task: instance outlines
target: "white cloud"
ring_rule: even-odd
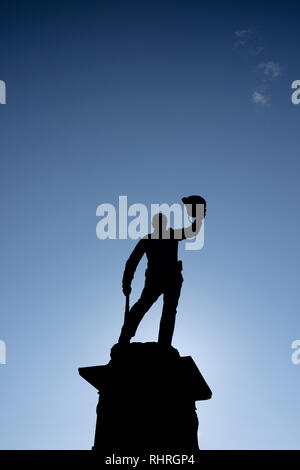
[[[264,51],[264,47],[260,46],[256,47],[256,48],[253,53],[253,55],[258,55],[262,52]]]
[[[236,30],[235,32],[235,36],[236,40],[235,43],[235,47],[242,47],[246,46],[249,40],[252,35],[252,30],[250,29],[246,29],[244,30]]]
[[[248,30],[236,30],[235,32],[235,36],[239,38],[244,37],[252,33],[252,30],[250,29],[246,29]]]
[[[260,37],[255,28],[242,28],[240,29],[236,29],[234,33],[234,48],[241,56],[251,60],[252,66],[255,66],[259,71],[257,74],[257,84],[252,88],[255,88],[251,96],[251,101],[256,107],[271,107],[271,88],[275,80],[282,75],[282,68],[279,62],[276,62],[271,60],[267,60],[259,62],[258,55],[262,54],[265,57],[265,50],[261,43]]]
[[[258,91],[254,91],[251,98],[252,103],[253,103],[256,105],[265,106],[269,104],[269,97]]]
[[[264,74],[269,77],[271,78],[275,78],[280,76],[281,72],[281,68],[279,63],[276,63],[272,61],[267,61],[269,62],[265,62],[258,65],[258,67],[262,69]]]
[[[260,44],[259,38],[254,30],[250,28],[246,29],[237,29],[234,34],[235,38],[234,47],[236,49],[241,49],[245,55],[255,56],[261,53],[264,49]]]

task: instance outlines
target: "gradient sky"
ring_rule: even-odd
[[[191,355],[213,391],[212,400],[197,404],[199,420],[199,442],[202,449],[296,449],[300,442],[299,418],[300,367],[291,363],[291,341],[300,338],[299,306],[300,227],[298,206],[300,198],[300,168],[299,139],[300,107],[291,103],[291,82],[300,78],[299,43],[299,2],[252,2],[148,1],[108,1],[92,2],[1,2],[0,35],[0,78],[7,84],[7,105],[0,105],[1,303],[0,339],[7,343],[7,365],[0,365],[0,449],[90,449],[93,443],[97,392],[77,374],[77,367],[107,363],[111,345],[117,340],[123,319],[124,303],[121,285],[124,264],[136,242],[129,240],[99,240],[96,236],[96,207],[105,201],[116,205],[119,195],[128,195],[128,203],[174,203],[187,194],[202,194],[207,200],[204,249],[197,251],[181,251],[184,281],[178,312],[174,343],[182,355]],[[156,340],[162,300],[158,301],[143,321],[135,339],[139,341]],[[132,301],[138,297],[143,283],[144,259],[133,283]]]

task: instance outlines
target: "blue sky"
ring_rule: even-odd
[[[299,403],[300,367],[291,363],[291,342],[300,337],[299,300],[299,139],[300,106],[291,104],[291,82],[300,78],[298,6],[296,2],[272,2],[272,6],[251,2],[209,2],[181,1],[112,1],[96,2],[2,2],[0,34],[0,78],[7,84],[7,104],[0,106],[1,164],[1,319],[0,338],[7,346],[7,365],[0,365],[0,449],[90,449],[93,443],[97,392],[78,376],[77,367],[107,363],[111,345],[117,340],[123,319],[124,301],[121,285],[124,264],[136,242],[129,240],[99,240],[96,236],[96,207],[103,202],[116,204],[120,195],[128,195],[128,203],[175,203],[184,195],[201,194],[208,200],[204,248],[199,251],[181,251],[184,281],[178,312],[174,343],[182,355],[192,355],[213,391],[213,399],[198,405],[200,447],[204,449],[299,449]],[[139,341],[157,340],[161,299],[143,320],[135,339]],[[137,298],[143,284],[144,259],[134,279],[132,300]]]

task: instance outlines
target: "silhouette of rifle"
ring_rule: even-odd
[[[125,322],[127,320],[130,308],[129,307],[129,295],[131,294],[127,294],[126,296],[125,311],[124,318]]]

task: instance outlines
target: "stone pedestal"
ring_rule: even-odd
[[[114,455],[121,456],[139,456],[146,459],[149,454],[175,455],[190,454],[196,454],[199,450],[197,437],[198,421],[195,409],[195,401],[209,399],[212,395],[211,391],[191,357],[180,357],[178,351],[172,347],[164,348],[157,343],[132,343],[127,346],[115,345],[112,349],[110,362],[103,366],[79,368],[79,374],[99,391],[100,396],[97,408],[97,419],[95,439],[93,450],[102,457]]]

